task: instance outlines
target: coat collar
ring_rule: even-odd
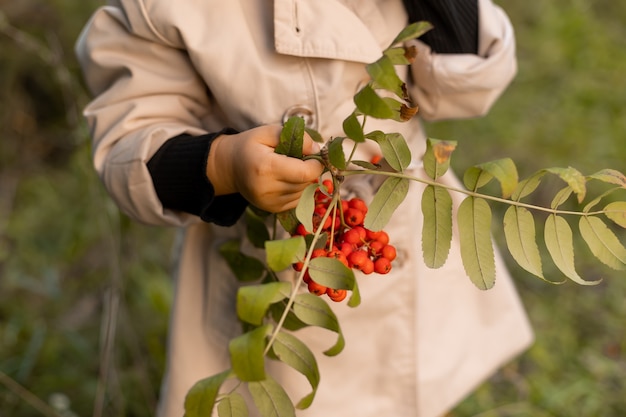
[[[336,59],[367,63],[377,60],[380,56],[384,47],[388,46],[385,34],[388,33],[375,1],[369,0],[357,2],[359,7],[354,11],[346,5],[347,1],[335,0],[274,0],[274,43],[277,52],[286,55],[305,57]]]

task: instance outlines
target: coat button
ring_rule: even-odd
[[[295,105],[288,108],[285,112],[282,119],[282,123],[285,124],[289,118],[296,116],[304,119],[305,125],[308,128],[312,129],[316,129],[317,120],[316,119],[315,114],[311,108],[305,105]]]

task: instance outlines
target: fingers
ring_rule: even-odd
[[[313,140],[308,133],[305,132],[304,136],[303,145],[303,154],[305,155],[309,155],[318,153],[320,151],[320,147],[319,144],[314,141]]]
[[[249,195],[245,196],[252,204],[264,210],[275,213],[288,210],[296,207],[300,199],[304,187],[297,187],[292,184],[289,188],[281,187],[275,190],[269,191],[255,190]]]
[[[274,148],[276,148],[279,143],[282,126],[278,125],[265,125],[254,129],[258,143]],[[303,148],[302,150],[304,155],[310,155],[320,152],[320,145],[314,141],[309,134],[305,132],[303,138]]]
[[[267,165],[268,170],[274,174],[275,178],[283,182],[293,184],[308,184],[318,179],[323,171],[323,166],[318,160],[309,160],[303,161],[296,158],[292,158],[282,155],[275,154],[271,156],[268,156]]]

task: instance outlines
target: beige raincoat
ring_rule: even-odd
[[[226,228],[200,222],[199,217],[162,208],[145,164],[166,140],[182,133],[197,135],[232,127],[240,131],[264,124],[277,124],[290,115],[301,115],[327,138],[341,134],[342,121],[353,109],[352,96],[367,79],[364,64],[375,61],[408,21],[401,0],[201,0],[116,0],[96,12],[79,39],[77,53],[94,98],[85,111],[94,140],[94,164],[106,187],[123,212],[140,222],[180,227],[184,232],[177,267],[167,369],[158,416],[182,417],[185,393],[198,380],[228,368],[227,342],[240,331],[233,304],[237,285],[216,249],[223,241],[241,235],[241,224]],[[367,416],[438,417],[450,409],[495,370],[531,344],[532,331],[503,262],[497,258],[498,275],[494,290],[478,291],[463,271],[456,237],[446,266],[436,270],[427,269],[421,259],[421,185],[412,183],[409,196],[386,229],[400,254],[390,275],[359,277],[363,304],[355,309],[333,304],[346,338],[346,348],[339,356],[330,358],[320,354],[336,342],[333,333],[310,331],[300,335],[316,353],[322,378],[314,405],[298,415],[328,417]],[[485,114],[516,73],[514,34],[505,13],[489,0],[479,0],[479,55],[436,55],[418,41],[419,59],[409,68],[399,68],[424,119],[475,117]],[[370,119],[367,128],[401,132],[410,144],[414,160],[410,172],[421,176],[420,161],[425,144],[418,118],[404,124]],[[296,402],[311,389],[304,377],[280,367],[271,370]],[[375,191],[371,181],[364,179],[349,182],[351,191],[367,199]],[[453,175],[447,175],[443,181],[455,183]],[[361,149],[365,159],[371,150]]]

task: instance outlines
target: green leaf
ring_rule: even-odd
[[[595,257],[608,266],[617,270],[622,270],[626,269],[626,250],[617,237],[600,218],[584,216],[580,218],[579,225],[581,235]]]
[[[584,200],[586,193],[586,178],[577,170],[571,167],[566,168],[550,168],[545,170],[548,172],[557,175],[571,187],[573,191],[577,196],[578,201],[580,204]]]
[[[375,141],[378,142],[383,141],[385,138],[385,133],[379,130],[375,130],[375,131],[368,132],[365,136],[366,139],[370,139]]]
[[[427,175],[432,179],[436,180],[447,172],[450,162],[450,158],[458,143],[454,141],[445,141],[431,138],[427,138],[427,148],[423,158],[423,165]]]
[[[247,237],[253,245],[258,248],[263,248],[265,241],[270,240],[269,232],[265,223],[264,219],[248,207],[245,212],[246,226]]]
[[[406,56],[406,49],[403,47],[393,47],[387,49],[383,52],[385,56],[387,56],[390,60],[393,65],[409,65],[410,63]]]
[[[315,201],[314,196],[316,191],[318,187],[318,184],[311,184],[305,188],[301,195],[297,206],[295,210],[295,214],[300,223],[302,223],[307,231],[313,232],[313,217],[315,206]]]
[[[479,168],[487,172],[500,182],[503,198],[508,198],[515,190],[518,184],[518,174],[517,169],[512,159],[508,158],[504,158],[478,165]]]
[[[423,217],[422,245],[425,264],[430,268],[438,268],[444,265],[447,259],[451,245],[452,235],[452,200],[448,191],[441,187],[437,187],[429,185],[425,188],[421,202]]]
[[[525,197],[529,195],[537,189],[540,184],[542,178],[545,174],[545,171],[539,171],[530,177],[522,181],[521,180],[511,196],[511,199],[518,201]]]
[[[353,270],[347,267],[339,260],[332,258],[319,257],[311,260],[309,271],[312,279],[316,282],[327,287],[338,289],[344,289],[352,291],[352,295],[348,304],[351,308],[360,305],[360,294]]]
[[[382,230],[388,222],[397,208],[404,200],[408,193],[410,180],[404,178],[388,177],[383,183],[374,197],[370,205],[364,221],[364,226],[369,229],[375,231]]]
[[[324,140],[321,134],[316,130],[309,128],[305,128],[305,132],[311,137],[313,141],[320,143],[322,143],[325,141]]]
[[[551,207],[552,209],[556,209],[567,201],[573,192],[572,188],[568,185],[562,189],[556,194],[551,203]]]
[[[328,155],[330,163],[335,167],[341,170],[346,169],[346,159],[345,154],[343,148],[343,141],[346,139],[342,137],[337,137],[328,142]]]
[[[376,165],[371,163],[371,162],[359,160],[352,160],[351,163],[365,169],[372,170],[376,170],[380,168],[380,165]]]
[[[295,417],[295,409],[291,401],[282,386],[268,376],[267,380],[252,382],[248,383],[248,389],[252,397],[253,401],[262,417]]]
[[[301,236],[294,236],[296,237],[278,240],[268,240],[265,244],[267,263],[270,269],[276,272],[284,270],[291,266],[294,263],[304,259],[306,248],[305,239]]]
[[[544,230],[544,234],[546,246],[555,264],[568,278],[577,283],[583,285],[595,285],[601,281],[587,281],[581,278],[575,270],[573,242],[573,237],[571,229],[566,220],[560,216],[551,213],[546,220]]]
[[[240,242],[237,240],[230,240],[220,246],[219,251],[222,256],[237,279],[243,282],[249,282],[261,279],[266,270],[266,266],[258,259],[244,254],[240,251]]]
[[[610,189],[605,191],[605,192],[598,196],[587,204],[585,206],[583,209],[583,213],[588,213],[596,206],[605,198],[612,194],[621,190],[623,190],[623,188],[619,187],[615,187]]]
[[[276,216],[281,225],[285,230],[288,234],[293,234],[300,223],[295,213],[295,209],[291,209],[283,212],[277,213]]]
[[[305,238],[307,248],[310,248],[312,245],[314,249],[325,248],[328,240],[328,233],[324,232],[319,235],[318,239],[315,239],[315,236],[312,234],[308,234]]]
[[[184,401],[185,417],[205,417],[210,414],[213,409],[219,391],[223,383],[232,374],[231,369],[198,381],[192,387],[187,393]]]
[[[338,339],[334,346],[323,353],[329,356],[334,356],[340,353],[343,349],[345,345],[345,341],[339,325],[338,319],[327,303],[319,297],[309,293],[304,293],[297,295],[294,301],[293,310],[296,316],[306,324],[323,328],[338,333]]]
[[[366,69],[374,83],[374,88],[381,88],[394,93],[399,97],[404,98],[405,94],[403,88],[404,83],[398,76],[389,56],[384,55],[373,63],[367,65]]]
[[[225,396],[219,401],[218,406],[218,417],[247,417],[249,416],[247,405],[242,395],[236,392],[232,392]]]
[[[394,112],[392,108],[390,108],[386,101],[379,96],[369,84],[361,89],[354,97],[354,101],[358,110],[363,114],[371,116],[380,119],[392,119],[394,116]]]
[[[389,165],[396,171],[401,172],[405,170],[410,165],[412,157],[410,149],[406,141],[402,135],[398,133],[394,133],[381,136],[376,136],[371,139],[375,140],[379,145],[383,156]]]
[[[462,261],[466,272],[475,286],[482,290],[486,290],[492,288],[495,283],[495,262],[494,251],[491,238],[491,210],[488,204],[484,199],[472,197],[467,197],[461,204],[458,211],[458,223],[460,239],[460,245]]]
[[[589,178],[601,181],[607,183],[611,184],[618,185],[622,188],[626,188],[626,176],[622,173],[616,170],[612,169],[604,169],[589,176]]]
[[[388,118],[397,122],[402,122],[407,121],[402,119],[402,111],[403,103],[391,97],[383,97],[382,99],[392,112],[392,116]]]
[[[304,118],[297,116],[292,116],[287,121],[282,128],[278,145],[275,149],[275,153],[276,153],[292,157],[302,159],[303,155],[303,142],[305,127]]]
[[[281,361],[305,376],[312,388],[312,392],[300,400],[297,405],[297,408],[302,409],[308,408],[311,404],[315,396],[320,380],[320,375],[317,363],[315,357],[307,345],[291,334],[280,331],[277,335],[272,348],[276,357]]]
[[[366,141],[365,140],[364,134],[362,126],[355,113],[354,112],[344,120],[343,125],[343,129],[347,137],[358,143]]]
[[[626,202],[614,202],[610,203],[604,208],[605,214],[608,218],[621,227],[626,229]]]
[[[273,282],[251,286],[246,286],[239,288],[237,295],[237,315],[243,321],[257,326],[261,325],[270,305],[289,297],[292,289],[292,284],[288,282]]]
[[[419,21],[411,24],[405,27],[396,37],[391,44],[391,46],[401,42],[405,42],[419,37],[433,28],[432,24],[426,21]]]
[[[464,180],[466,186],[470,189],[475,190],[485,185],[494,178],[500,183],[502,192],[502,198],[508,198],[514,192],[518,184],[518,175],[516,167],[513,161],[509,157],[481,164],[469,169],[466,173]]]
[[[539,248],[536,242],[536,232],[534,219],[530,211],[523,207],[510,206],[507,210],[505,214],[503,223],[504,227],[504,233],[508,249],[515,260],[522,268],[540,278],[549,282],[553,282],[545,279],[542,269],[542,263]]]
[[[297,317],[293,311],[289,311],[287,315],[283,324],[283,328],[287,330],[294,331],[299,330],[303,328],[310,326],[303,322]],[[286,302],[278,302],[278,303],[271,305],[269,310],[272,317],[275,322],[279,321],[286,307]]]
[[[466,188],[470,190],[475,191],[489,183],[493,178],[491,174],[483,170],[478,167],[474,166],[467,169],[464,174],[463,178],[463,182]]]
[[[266,337],[272,330],[272,324],[267,324],[230,340],[229,347],[232,368],[238,379],[242,381],[261,381],[265,379],[266,375],[264,367],[264,352],[266,344]]]

